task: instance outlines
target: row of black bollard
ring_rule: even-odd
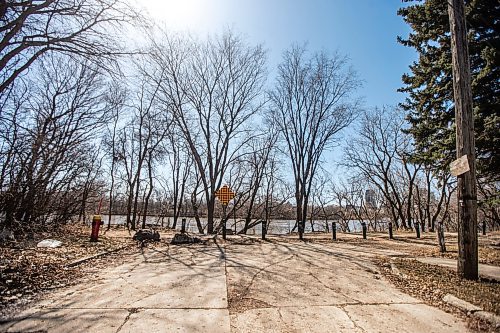
[[[337,232],[336,222],[332,222],[331,226],[332,232],[332,240],[337,240],[337,235],[336,230]],[[365,222],[362,222],[361,225],[362,225],[363,235],[363,239],[365,239],[367,238],[366,233],[367,235],[367,227]]]

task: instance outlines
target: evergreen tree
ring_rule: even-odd
[[[414,136],[416,144],[415,158],[442,171],[447,170],[450,162],[456,158],[451,53],[447,1],[437,0],[404,0],[412,3],[399,10],[398,14],[403,17],[413,30],[406,40],[398,36],[399,43],[415,49],[419,55],[419,59],[410,66],[411,73],[403,75],[402,80],[404,85],[399,91],[408,93],[408,97],[401,105],[407,112],[407,117],[411,125],[409,132]],[[466,16],[471,66],[473,103],[474,108],[478,179],[491,183],[500,180],[500,96],[499,89],[500,39],[499,35],[500,13],[500,2],[496,0],[466,0]]]

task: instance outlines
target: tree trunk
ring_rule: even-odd
[[[152,157],[151,155],[149,156],[148,165],[149,186],[149,189],[144,201],[143,218],[142,224],[142,228],[145,229],[146,227],[146,223],[148,208],[150,197],[153,191],[153,183],[152,162]]]
[[[210,234],[214,234],[214,219],[215,201],[215,197],[212,193],[209,197],[209,201],[207,203],[207,233]]]

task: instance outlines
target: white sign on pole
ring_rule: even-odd
[[[452,175],[456,177],[465,173],[469,171],[470,169],[468,161],[467,155],[463,155],[463,156],[450,163],[450,171]]]

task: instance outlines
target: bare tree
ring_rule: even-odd
[[[231,32],[227,32],[221,36],[209,39],[204,43],[187,41],[166,36],[162,40],[163,44],[155,43],[152,59],[168,76],[164,79],[155,79],[161,83],[164,104],[171,106],[176,124],[191,153],[203,187],[203,192],[207,207],[208,233],[214,233],[215,191],[220,187],[229,166],[238,156],[248,132],[245,126],[249,120],[261,107],[260,97],[265,76],[265,53],[261,46],[248,46],[242,39]]]
[[[420,222],[423,231],[427,223],[428,230],[432,232],[435,230],[436,222],[439,219],[443,219],[448,209],[446,206],[448,205],[451,193],[453,193],[455,189],[453,182],[451,182],[451,175],[447,172],[440,172],[437,168],[433,168],[429,165],[424,164],[423,169],[419,173],[415,182],[415,198],[414,200],[416,208],[415,214]]]
[[[349,223],[351,219],[351,215],[348,211],[348,206],[346,198],[349,194],[344,186],[337,184],[333,183],[331,186],[331,191],[334,202],[337,207],[334,217],[339,223],[342,231],[347,232],[351,232]]]
[[[403,183],[409,166],[405,165],[408,161],[401,160],[401,152],[407,153],[408,135],[402,131],[404,120],[397,111],[384,108],[364,113],[357,135],[345,145],[343,165],[359,172],[360,176],[366,179],[378,189],[383,195],[393,220],[399,229],[400,224],[407,229],[406,205],[412,205],[411,200],[406,200],[408,192]],[[410,184],[415,179],[410,171]],[[414,186],[407,183],[406,186]]]
[[[326,232],[330,232],[329,220],[337,214],[333,208],[333,204],[334,198],[331,192],[332,182],[331,175],[325,170],[323,170],[322,174],[318,175],[315,183],[314,192],[315,201],[317,202],[318,213],[324,221],[324,229]]]
[[[107,229],[109,230],[111,227],[111,221],[113,208],[114,198],[115,176],[115,172],[117,164],[119,160],[119,156],[117,153],[117,146],[116,148],[117,139],[118,123],[120,119],[120,112],[123,108],[125,97],[125,91],[121,87],[115,86],[111,94],[115,100],[112,104],[115,106],[112,116],[111,129],[108,128],[109,133],[104,138],[104,144],[108,150],[108,154],[110,161],[110,174],[109,195],[108,216],[108,220]]]
[[[192,174],[193,161],[182,139],[175,131],[171,131],[168,136],[169,146],[168,148],[170,152],[168,156],[168,160],[170,165],[171,171],[172,190],[171,191],[171,202],[173,209],[173,223],[172,228],[175,229],[180,215],[184,207],[186,187],[188,179]],[[196,179],[200,178],[195,175],[194,178]],[[198,227],[202,224],[201,223],[197,223]],[[198,217],[197,222],[199,222],[199,215]]]
[[[358,109],[358,101],[352,95],[360,83],[352,69],[347,66],[347,59],[337,54],[330,58],[324,53],[315,54],[311,58],[307,58],[306,50],[301,47],[293,47],[285,52],[283,61],[278,68],[278,75],[275,88],[269,94],[271,102],[271,116],[278,127],[286,145],[286,149],[292,166],[295,183],[296,215],[296,220],[299,225],[299,236],[302,240],[304,230],[312,183],[321,160],[322,153],[334,144],[340,131],[349,125]]]
[[[10,229],[15,221],[23,226],[36,223],[44,224],[58,218],[58,222],[66,222],[73,214],[77,215],[82,203],[78,199],[89,185],[80,176],[94,174],[88,159],[92,159],[93,143],[100,131],[107,122],[112,108],[107,97],[107,87],[99,70],[87,63],[61,62],[60,57],[48,57],[33,68],[33,78],[25,88],[18,84],[10,93],[9,99],[5,102],[0,119],[1,126],[8,131],[3,135],[0,157],[3,166],[0,193],[0,210],[7,212],[5,226]]]
[[[127,206],[127,225],[134,230],[140,218],[140,203],[143,207],[142,222],[144,228],[147,203],[153,191],[153,160],[162,154],[162,143],[170,129],[171,117],[159,103],[158,97],[159,91],[159,83],[150,80],[144,73],[147,69],[143,67],[144,63],[136,63],[138,73],[136,82],[130,98],[130,110],[132,115],[125,127],[121,129],[119,136],[119,158],[125,171],[128,197]],[[142,179],[144,171],[148,173],[147,180]]]
[[[110,34],[110,31],[118,32],[118,28],[122,28],[123,23],[138,19],[138,15],[133,11],[131,7],[121,0],[49,0],[19,1],[1,0],[0,5],[0,55],[0,94],[43,55],[54,52],[91,59],[101,66],[110,65],[116,54],[123,53],[124,48],[119,42],[117,37],[121,34]]]
[[[265,217],[258,213],[259,210],[264,211],[263,206],[267,203],[262,192],[265,187],[264,183],[266,174],[269,169],[268,164],[272,156],[277,138],[276,133],[271,127],[266,132],[249,140],[245,148],[245,154],[233,165],[236,170],[235,176],[230,173],[230,184],[237,194],[233,207],[233,209],[238,210],[244,221],[244,226],[238,233],[246,234],[248,230],[261,223]],[[228,213],[228,216],[235,213],[237,211]],[[261,217],[252,222],[257,216]]]

